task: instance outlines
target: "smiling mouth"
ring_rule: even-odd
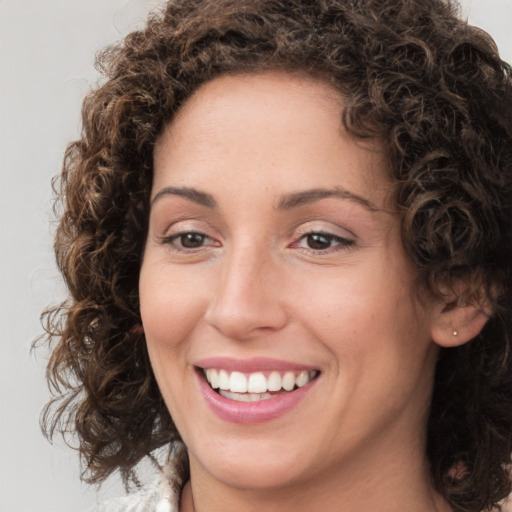
[[[310,382],[318,377],[320,373],[318,370],[309,370],[280,372],[278,371],[245,373],[213,368],[199,368],[203,376],[212,389],[223,397],[231,400],[243,402],[255,402],[269,399],[289,393],[306,385]]]

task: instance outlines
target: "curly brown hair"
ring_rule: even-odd
[[[511,490],[509,470],[512,436],[512,79],[490,36],[460,20],[456,4],[444,0],[171,0],[161,12],[152,15],[144,29],[133,33],[98,56],[98,67],[105,80],[84,99],[82,137],[68,146],[60,179],[55,185],[61,215],[55,242],[56,259],[69,290],[70,300],[43,313],[48,342],[54,347],[48,367],[48,379],[55,396],[43,413],[43,424],[49,437],[58,431],[78,433],[85,480],[99,482],[118,469],[126,481],[139,460],[179,437],[152,375],[139,313],[138,281],[147,227],[155,141],[186,99],[203,83],[223,74],[259,72],[272,69],[299,70],[326,80],[342,94],[346,103],[342,121],[354,136],[379,138],[386,149],[397,205],[402,213],[403,244],[420,271],[423,284],[437,293],[461,279],[468,284],[467,300],[492,299],[494,313],[481,333],[468,344],[440,351],[428,427],[427,449],[434,485],[456,511],[477,512],[494,508]],[[453,467],[465,468],[454,477]]]

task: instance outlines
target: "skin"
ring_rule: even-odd
[[[403,250],[399,217],[390,204],[391,187],[382,153],[376,144],[361,144],[341,127],[342,98],[324,82],[296,74],[276,73],[221,77],[199,88],[160,137],[155,149],[153,191],[147,241],[140,278],[141,313],[151,361],[162,395],[190,454],[191,480],[183,492],[182,511],[341,511],[447,511],[450,507],[431,489],[425,449],[425,429],[438,344],[449,344],[453,318],[434,297],[418,293],[414,281],[418,273]],[[195,364],[206,357],[267,357],[313,366],[322,373],[299,404],[276,419],[251,426],[230,423],[213,414],[198,388]],[[307,200],[283,207],[289,194],[320,189],[337,192],[329,198],[311,194]],[[323,250],[312,249],[308,233],[328,233]],[[182,234],[194,232],[203,234],[196,248],[184,248]],[[202,196],[183,197],[183,187],[207,194],[211,204]],[[456,343],[464,342],[465,333],[461,329]]]

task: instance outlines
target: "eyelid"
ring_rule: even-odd
[[[176,234],[190,232],[195,232],[203,234],[212,238],[216,238],[221,236],[218,229],[205,219],[193,216],[185,215],[173,218],[170,222],[166,223],[165,229],[162,229],[161,234],[162,232],[161,238],[166,237],[170,237]]]
[[[332,234],[332,233],[318,231],[314,231],[302,235],[289,246],[309,253],[322,254],[327,254],[350,248],[355,245],[355,240],[348,238]],[[325,248],[319,249],[315,249],[311,247],[301,247],[300,245],[302,241],[306,240],[307,237],[314,234],[319,235],[332,239],[336,244]]]
[[[314,233],[320,233],[345,239],[356,240],[357,236],[348,228],[339,226],[329,222],[310,221],[301,225],[294,230],[293,236],[296,237]]]
[[[205,233],[201,231],[195,230],[181,230],[174,233],[163,236],[160,238],[162,243],[169,243],[176,239],[177,239],[187,234],[196,234],[201,236],[208,240],[214,240],[214,239]]]
[[[295,230],[292,243],[287,247],[299,251],[305,255],[328,256],[354,248],[356,246],[357,238],[352,231],[330,223],[316,221],[312,221],[303,224]],[[305,247],[300,244],[307,241],[307,237],[314,234],[330,238],[334,244],[324,248]]]
[[[217,248],[223,246],[220,242],[203,232],[196,230],[184,230],[164,236],[160,240],[161,245],[165,246],[166,250],[171,254],[178,258],[183,257],[203,257],[210,253],[211,248]],[[179,240],[186,234],[196,234],[204,237],[200,245],[191,247],[183,246],[183,240]]]
[[[178,254],[186,255],[199,254],[213,247],[219,247],[223,244],[219,241],[221,237],[217,230],[208,222],[205,219],[187,216],[179,218],[168,224],[166,228],[158,238],[160,244],[166,246],[169,251]],[[188,247],[181,245],[180,238],[185,235],[194,233],[204,237],[204,243],[196,247]]]

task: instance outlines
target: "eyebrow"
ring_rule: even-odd
[[[287,194],[281,197],[276,207],[279,210],[286,210],[294,208],[326,198],[334,197],[335,198],[346,199],[354,202],[373,212],[381,211],[374,204],[367,199],[351,192],[340,187],[337,187],[333,189],[322,189],[324,188],[313,189]]]
[[[201,205],[210,208],[217,208],[217,203],[211,194],[206,193],[193,188],[185,187],[165,187],[159,191],[151,201],[151,206],[153,206],[158,200],[167,195],[172,195],[182,197]]]
[[[373,212],[380,211],[374,204],[367,199],[351,192],[340,187],[330,189],[325,189],[321,188],[302,191],[292,193],[281,196],[275,208],[278,210],[287,210],[302,206],[322,199],[331,197],[350,200]],[[217,203],[212,195],[189,187],[165,187],[159,191],[151,201],[151,206],[160,199],[167,195],[171,195],[183,197],[200,205],[213,209],[217,207]]]

